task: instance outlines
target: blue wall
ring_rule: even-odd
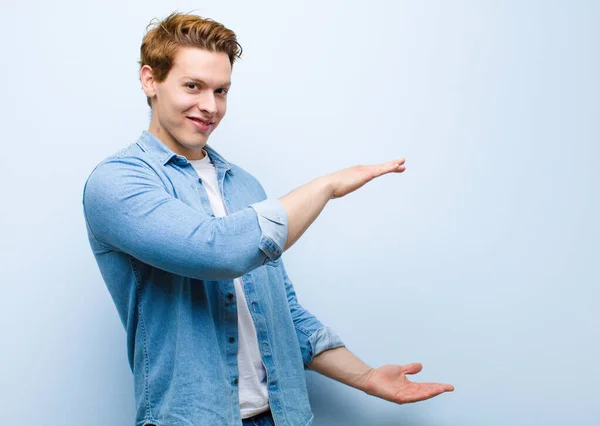
[[[3,334],[0,362],[2,421],[3,425],[133,425],[133,387],[125,350],[125,334],[87,244],[80,202],[84,179],[98,161],[133,140],[148,123],[148,111],[137,78],[137,59],[145,26],[153,17],[165,17],[174,7],[212,17],[237,31],[245,56],[235,67],[228,115],[209,143],[258,177],[272,196],[280,196],[317,176],[351,165],[407,157],[406,173],[382,177],[343,199],[332,201],[302,239],[284,257],[301,302],[341,335],[350,349],[370,364],[422,362],[425,368],[414,380],[452,382],[456,392],[417,404],[397,406],[307,372],[316,425],[432,426],[599,425],[600,366],[599,263],[600,53],[600,3],[591,1],[532,1],[270,2],[179,2],[177,6],[153,0],[126,2],[106,1],[94,6],[72,1],[57,3],[34,0],[9,5],[0,32],[6,66],[1,67],[3,136],[0,169],[3,185],[0,321]]]

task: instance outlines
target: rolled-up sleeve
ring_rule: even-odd
[[[329,327],[323,327],[316,330],[308,339],[308,350],[310,358],[306,364],[309,364],[313,357],[326,350],[335,348],[345,346],[340,337]]]
[[[299,303],[292,283],[286,271],[282,261],[280,265],[284,278],[289,306],[296,331],[298,342],[301,352],[305,369],[307,369],[313,358],[320,353],[327,350],[339,347],[345,346],[340,337],[329,327],[324,326],[319,320]]]
[[[282,255],[288,235],[288,219],[287,212],[279,199],[274,198],[264,200],[249,206],[256,212],[261,233],[259,247],[268,257],[264,263],[270,260],[275,261]]]

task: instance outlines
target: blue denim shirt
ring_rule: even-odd
[[[343,345],[339,337],[299,304],[294,289],[281,258],[288,231],[287,213],[279,199],[267,197],[258,180],[238,166],[228,162],[208,145],[204,147],[216,168],[218,181],[228,216],[215,218],[200,179],[186,158],[177,154],[148,132],[143,132],[138,141],[104,160],[92,171],[84,187],[83,204],[89,241],[100,270],[126,330],[128,358],[133,373],[138,426],[153,424],[161,426],[241,425],[238,395],[237,339],[238,323],[233,278],[242,277],[245,295],[256,329],[260,353],[266,370],[269,402],[277,426],[309,426],[313,419],[307,393],[304,370],[316,354]]]

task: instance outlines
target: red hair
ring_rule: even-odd
[[[140,68],[146,65],[151,66],[154,79],[160,82],[164,81],[172,67],[176,55],[181,47],[194,47],[203,49],[213,52],[220,52],[227,53],[232,67],[236,59],[240,58],[242,53],[242,47],[237,41],[235,33],[221,24],[210,19],[188,14],[174,12],[162,21],[154,20],[149,24],[141,46]],[[147,98],[148,105],[151,106],[151,99]]]

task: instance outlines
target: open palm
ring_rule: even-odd
[[[405,376],[408,374],[416,374],[422,370],[422,366],[419,362],[405,365],[385,365],[378,368],[372,369],[366,382],[365,392],[371,395],[393,402],[400,404],[408,403],[425,400],[433,397],[445,392],[449,392],[454,390],[453,386],[449,384],[431,383],[420,383],[412,382]]]

